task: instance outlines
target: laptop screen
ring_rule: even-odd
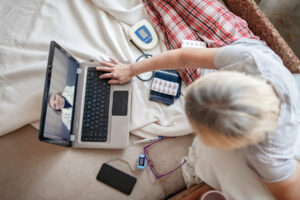
[[[41,123],[43,123],[42,127],[42,140],[46,140],[48,142],[67,146],[70,145],[70,136],[72,129],[72,125],[75,102],[75,91],[77,80],[77,74],[78,62],[59,46],[55,42],[53,46],[52,42],[51,44],[48,65],[46,80],[45,86],[45,90],[43,106],[42,119]],[[41,140],[41,134],[40,137]]]

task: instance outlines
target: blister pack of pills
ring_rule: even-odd
[[[172,95],[172,96],[176,96],[178,91],[179,83],[169,81],[157,78],[154,78],[153,81],[151,88],[151,90],[165,94]]]
[[[176,70],[159,70],[154,72],[154,76],[151,87],[149,99],[153,101],[161,102],[162,103],[169,105],[173,103],[175,99],[179,97],[181,93],[181,78]]]

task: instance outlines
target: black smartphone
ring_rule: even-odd
[[[131,194],[132,191],[135,185],[137,180],[136,178],[121,171],[105,163],[104,163],[101,168],[97,176],[97,180],[106,184],[128,195]]]

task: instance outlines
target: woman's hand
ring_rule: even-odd
[[[123,64],[111,58],[110,59],[112,63],[104,62],[101,61],[100,64],[106,67],[96,67],[96,70],[101,71],[107,72],[108,73],[103,74],[98,78],[102,79],[106,79],[104,78],[112,79],[107,82],[110,84],[123,84],[131,80],[134,75],[131,65],[129,65]]]

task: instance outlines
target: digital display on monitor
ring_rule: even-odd
[[[140,29],[139,32],[139,33],[144,40],[148,35],[145,31],[144,29]]]
[[[139,164],[140,166],[144,166],[145,162],[145,158],[140,158],[139,160]]]
[[[71,59],[66,55],[59,49],[56,46],[54,49],[50,84],[48,93],[46,113],[44,125],[44,133],[43,137],[50,141],[49,142],[66,144],[70,142],[70,133],[71,131],[73,114],[74,110],[75,88],[77,80],[77,71],[78,63]]]

